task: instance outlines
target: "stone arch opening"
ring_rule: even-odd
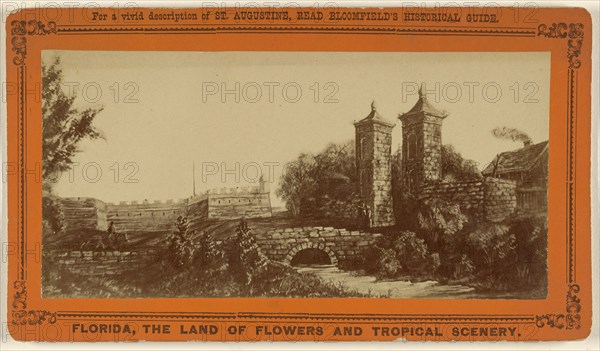
[[[298,251],[295,256],[291,259],[290,264],[292,266],[315,265],[331,265],[331,260],[329,256],[325,251],[318,249],[313,248],[309,248]]]
[[[315,260],[314,264],[328,264],[337,265],[338,261],[336,255],[323,243],[304,243],[291,249],[284,259],[284,263],[294,265],[301,263],[310,263],[311,259]]]

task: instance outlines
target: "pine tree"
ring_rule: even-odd
[[[195,253],[195,248],[188,232],[189,227],[189,223],[185,217],[179,216],[176,221],[176,231],[170,236],[169,253],[169,259],[175,268],[182,268],[191,264]]]
[[[198,249],[196,254],[195,263],[201,267],[199,268],[214,268],[219,269],[224,268],[225,264],[224,255],[224,250],[222,246],[218,243],[210,233],[206,232],[200,236],[198,244]]]
[[[245,219],[242,218],[236,230],[236,247],[238,255],[237,267],[240,274],[245,280],[246,283],[250,283],[265,270],[269,260],[261,251]]]

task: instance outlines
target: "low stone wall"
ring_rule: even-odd
[[[334,264],[359,257],[364,251],[374,244],[375,240],[382,235],[378,233],[368,233],[360,231],[351,231],[344,229],[338,229],[331,227],[300,227],[298,228],[291,228],[271,230],[264,232],[255,232],[257,243],[263,252],[272,260],[286,263],[290,263],[295,254],[304,249],[319,249],[327,253]]]
[[[342,220],[349,221],[347,222],[353,221],[357,223],[359,214],[358,210],[360,202],[360,199],[356,198],[346,199],[324,198],[317,210],[317,216],[322,216],[322,218],[326,218]]]
[[[163,250],[153,249],[141,249],[133,251],[80,251],[74,250],[70,251],[64,250],[60,251],[54,250],[44,253],[45,256],[52,265],[59,269],[64,269],[74,274],[91,276],[116,275],[127,272],[139,270],[149,263],[158,260],[163,253]]]
[[[362,253],[374,244],[375,240],[382,235],[378,233],[368,233],[360,231],[352,231],[330,227],[302,227],[271,230],[263,232],[255,232],[255,239],[262,252],[272,260],[289,264],[297,253],[305,249],[320,249],[329,255],[332,265],[360,257]],[[110,276],[135,271],[140,271],[150,263],[158,261],[166,252],[166,248],[142,248],[137,250],[127,251],[93,251],[71,250],[58,250],[50,249],[44,252],[44,256],[50,266],[50,273],[55,274],[62,269],[77,275],[98,276]],[[229,255],[236,254],[232,251],[233,239],[226,246]],[[219,240],[218,245],[223,244]]]
[[[483,181],[470,181],[466,182],[439,183],[426,186],[421,189],[420,199],[426,201],[434,198],[438,198],[458,204],[462,209],[480,214],[483,214],[484,190]]]
[[[435,198],[443,199],[458,204],[463,210],[491,221],[501,221],[515,211],[517,205],[516,198],[516,184],[514,181],[488,177],[482,180],[461,182],[443,183],[438,183],[425,186],[421,190],[420,199],[426,201]]]

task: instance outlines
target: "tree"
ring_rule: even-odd
[[[42,186],[45,193],[42,208],[43,233],[47,234],[60,232],[64,227],[64,217],[58,199],[51,198],[52,183],[57,179],[60,173],[70,169],[73,162],[72,158],[79,151],[78,144],[85,138],[94,139],[101,138],[102,134],[92,125],[95,118],[102,109],[94,109],[90,108],[80,111],[74,107],[76,96],[67,96],[63,90],[63,75],[59,56],[49,65],[42,63]]]
[[[195,247],[192,241],[192,235],[188,233],[189,223],[186,218],[179,216],[176,221],[175,225],[176,227],[176,231],[170,235],[168,250],[169,260],[174,267],[178,269],[182,269],[189,266],[193,261],[195,254]]]
[[[200,235],[198,242],[198,247],[196,251],[195,264],[197,264],[203,269],[213,268],[220,269],[226,266],[224,250],[223,245],[218,243],[210,232],[205,232]]]
[[[276,194],[284,200],[291,215],[298,216],[302,214],[303,209],[315,209],[320,201],[327,197],[335,197],[339,199],[351,201],[352,194],[332,192],[327,185],[333,175],[341,175],[351,182],[356,178],[356,171],[354,143],[350,141],[341,144],[332,143],[319,153],[315,155],[304,153],[300,154],[297,159],[287,164]],[[332,189],[339,190],[337,187]]]
[[[299,216],[302,203],[314,194],[317,186],[314,176],[314,172],[315,162],[313,157],[308,154],[301,154],[296,160],[286,165],[284,172],[281,178],[280,186],[275,193],[282,198],[286,203],[286,207],[292,216]]]
[[[346,176],[351,180],[356,178],[356,165],[354,144],[353,140],[348,142],[336,144],[337,143],[330,143],[327,147],[314,157],[315,161],[315,166],[313,170],[314,176],[318,183],[325,181],[327,176],[333,173],[338,173]]]
[[[73,156],[79,152],[78,145],[84,138],[95,139],[103,137],[100,131],[93,126],[93,121],[102,109],[88,108],[81,111],[74,107],[76,96],[67,96],[63,90],[63,74],[59,57],[56,57],[50,65],[42,64],[42,174],[45,190],[50,191],[50,180],[55,179],[61,173],[71,168]]]
[[[442,173],[445,179],[455,181],[482,179],[482,175],[478,170],[475,161],[463,158],[461,154],[455,150],[455,148],[451,145],[442,145]]]
[[[47,196],[42,197],[42,229],[43,227],[42,233],[47,234],[55,234],[61,232],[64,228],[64,213],[58,201],[55,197]]]
[[[245,284],[250,284],[254,282],[255,278],[259,276],[266,271],[269,260],[261,251],[245,219],[243,217],[236,229],[236,240],[235,240],[237,256],[235,257],[236,261],[234,267],[240,275]]]

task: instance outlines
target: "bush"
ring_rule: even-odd
[[[439,252],[443,250],[445,244],[457,241],[456,235],[458,235],[468,221],[468,217],[462,212],[458,204],[438,198],[433,198],[419,204],[417,216],[419,225],[418,232],[420,236],[426,239],[428,248],[432,251]]]
[[[458,254],[449,256],[448,255],[445,265],[446,278],[447,277],[457,280],[466,278],[471,277],[472,273],[475,271],[475,267],[470,257],[466,254]]]
[[[515,246],[515,236],[509,232],[509,227],[503,224],[491,223],[483,223],[468,235],[469,242],[475,250],[477,263],[479,267],[484,269],[499,268],[506,265],[507,261],[514,252]]]
[[[381,254],[378,261],[377,265],[379,276],[387,278],[392,278],[396,277],[402,268],[401,264],[397,257],[397,254],[395,250],[390,248],[391,249],[381,249]]]
[[[423,239],[417,238],[415,233],[407,231],[402,231],[394,242],[393,247],[396,253],[396,256],[401,266],[401,269],[406,273],[410,273],[417,274],[423,272],[427,269],[428,261],[428,250]]]
[[[439,254],[435,253],[430,255],[424,240],[418,237],[414,232],[406,231],[402,231],[380,241],[372,248],[366,251],[364,255],[365,269],[367,273],[374,274],[381,278],[396,278],[400,276],[421,277],[430,275],[436,271],[440,264]]]
[[[517,217],[507,219],[503,224],[483,223],[468,235],[469,243],[473,248],[476,271],[475,283],[481,288],[496,291],[503,290],[546,289],[547,283],[547,225],[546,218],[528,217]]]
[[[547,273],[548,235],[547,221],[546,217],[518,217],[510,220],[508,224],[510,233],[515,237],[515,255],[516,255],[511,282],[520,286],[530,286],[547,287]]]

